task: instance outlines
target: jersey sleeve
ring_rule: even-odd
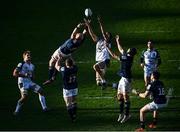
[[[151,91],[152,87],[151,83],[150,85],[149,83],[148,86],[146,88],[147,91]]]
[[[16,65],[16,70],[20,71],[23,65],[22,63],[18,63],[17,67]]]

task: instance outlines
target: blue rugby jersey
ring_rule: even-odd
[[[67,55],[73,53],[84,41],[84,39],[81,41],[76,40],[76,42],[73,42],[73,39],[69,38],[71,39],[68,39],[67,42],[66,40],[64,44],[59,47],[60,51],[64,54]]]
[[[63,88],[68,90],[78,88],[77,77],[77,73],[78,69],[77,66],[74,65],[72,68],[63,67],[61,68],[61,72],[63,80]]]
[[[153,99],[156,104],[165,104],[167,100],[165,94],[164,86],[163,82],[162,82],[158,80],[152,82],[147,86],[147,90],[151,92],[153,97]]]
[[[132,56],[128,56],[127,53],[122,54],[124,55],[120,55],[119,59],[120,57],[121,67],[118,73],[119,76],[124,77],[130,79],[132,78],[132,74],[131,69],[133,62],[133,57]]]

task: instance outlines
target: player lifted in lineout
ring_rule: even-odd
[[[46,104],[46,102],[43,90],[40,86],[33,82],[34,78],[34,71],[35,67],[34,66],[31,62],[31,55],[30,51],[24,51],[23,56],[23,62],[19,63],[15,69],[14,68],[13,75],[14,77],[18,77],[18,86],[21,94],[21,98],[18,100],[15,111],[14,110],[14,115],[18,115],[19,112],[22,106],[27,99],[29,89],[30,90],[31,90],[38,94],[39,96],[39,100],[41,104],[43,111],[46,112],[48,110]]]
[[[74,29],[69,39],[64,42],[64,44],[63,44],[55,51],[51,57],[50,61],[49,62],[49,75],[48,80],[47,80],[42,84],[44,85],[49,84],[55,80],[55,78],[57,71],[55,68],[55,65],[58,59],[59,59],[60,63],[61,66],[67,58],[72,58],[71,54],[75,51],[81,46],[84,41],[85,37],[86,32],[87,33],[85,24],[83,23],[79,23]],[[81,33],[80,30],[82,27],[83,31]]]

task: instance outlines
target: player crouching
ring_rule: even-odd
[[[76,97],[78,93],[78,88],[77,77],[77,73],[78,69],[76,65],[74,65],[73,60],[70,58],[69,58],[65,60],[65,66],[63,67],[60,66],[60,58],[57,62],[55,66],[58,71],[61,72],[63,81],[63,95],[64,99],[67,109],[68,112],[73,123],[75,121],[76,117],[77,105],[76,101]]]
[[[135,131],[144,131],[145,127],[145,113],[148,111],[153,111],[153,122],[147,126],[150,128],[156,128],[157,122],[157,115],[158,115],[157,113],[158,109],[162,108],[167,106],[167,99],[165,95],[164,85],[163,82],[160,81],[159,78],[160,75],[159,72],[156,71],[151,74],[151,83],[147,86],[147,90],[143,93],[140,93],[135,90],[131,91],[140,97],[143,98],[147,97],[151,92],[153,97],[153,102],[147,104],[143,107],[140,110],[140,128],[139,128]]]

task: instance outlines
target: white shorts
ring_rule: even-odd
[[[66,55],[61,52],[59,48],[53,53],[53,56],[52,54],[51,59],[56,60],[60,59],[58,58],[63,58],[64,62],[65,60],[66,59],[68,58],[71,57],[71,54]]]
[[[28,94],[28,90],[31,90],[35,92],[36,93],[38,93],[41,88],[40,86],[33,82],[28,82],[30,83],[19,83],[18,86],[20,90],[20,92],[24,94]]]
[[[121,93],[121,94],[125,93],[129,93],[131,90],[131,84],[128,80],[127,78],[122,77],[119,82],[118,87],[118,94]]]
[[[78,88],[73,89],[69,90],[63,88],[63,97],[68,97],[77,96],[78,92]]]
[[[157,110],[159,109],[167,106],[167,104],[156,104],[154,101],[148,104],[148,109],[152,111]]]
[[[145,66],[144,69],[144,77],[150,77],[153,72],[157,70],[157,68],[155,67],[150,66],[152,67],[149,66]]]

